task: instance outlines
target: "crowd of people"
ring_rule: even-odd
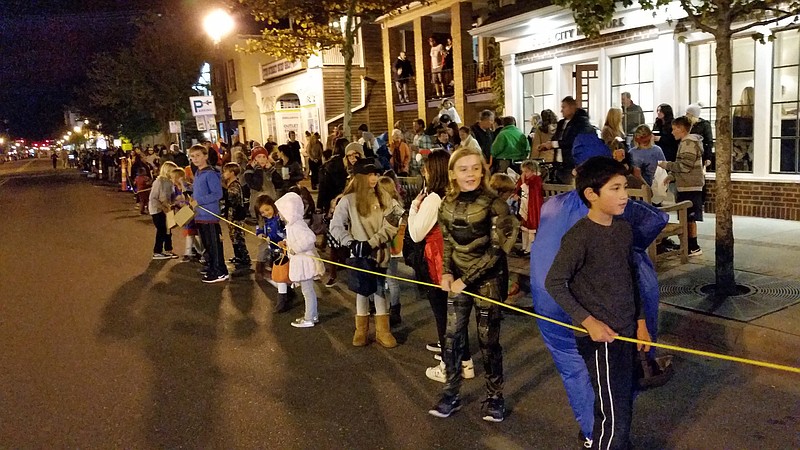
[[[188,161],[180,161],[177,152],[161,160],[158,149],[134,156],[135,183],[143,212],[151,214],[156,233],[152,259],[175,259],[167,216],[190,204],[194,210],[193,220],[179,226],[186,239],[183,260],[200,262],[203,283],[216,283],[254,272],[256,282],[277,289],[276,313],[291,310],[294,286],[300,286],[305,305],[303,316],[291,321],[292,327],[309,328],[319,323],[316,280],[331,288],[337,284],[337,266],[319,258],[367,271],[352,271],[346,285],[355,295],[353,346],[367,346],[373,325],[377,344],[390,349],[398,345],[392,330],[402,323],[400,293],[403,283],[383,275],[397,275],[400,261],[413,268],[415,278],[441,287],[424,289],[434,318],[437,340],[425,346],[441,361],[425,370],[426,377],[444,384],[441,398],[429,412],[436,417],[448,417],[462,407],[461,383],[476,376],[467,330],[471,313],[475,312],[478,346],[482,355],[486,392],[481,418],[495,423],[505,419],[503,359],[500,342],[501,304],[519,288],[508,268],[508,257],[529,257],[533,265],[543,206],[543,182],[572,184],[589,214],[566,235],[599,236],[597,241],[572,240],[557,253],[545,286],[554,300],[574,321],[589,330],[589,337],[576,342],[589,370],[595,370],[600,349],[610,356],[602,361],[610,383],[627,392],[596,399],[621,405],[615,432],[624,437],[629,427],[633,385],[618,382],[634,369],[626,358],[635,356],[636,346],[613,344],[616,335],[636,336],[644,342],[650,339],[630,269],[630,224],[617,219],[628,202],[625,186],[652,187],[658,168],[667,171],[666,183],[675,182],[679,199],[692,199],[691,221],[702,220],[704,140],[692,130],[699,121],[690,117],[674,118],[669,105],[658,106],[658,120],[653,128],[641,123],[631,127],[631,137],[626,132],[629,109],[610,109],[602,128],[592,126],[585,111],[569,96],[562,101],[561,121],[548,109],[533,118],[530,134],[520,130],[514,117],[497,117],[490,111],[481,112],[473,126],[460,126],[450,118],[452,102],[443,102],[442,111],[430,125],[420,118],[409,131],[398,121],[391,132],[376,137],[362,124],[351,141],[336,127],[325,144],[311,132],[302,146],[292,132],[287,143],[234,145],[231,152],[207,142],[190,148]],[[253,259],[245,242],[250,224],[261,239]],[[226,222],[234,256],[225,260],[221,222]],[[581,428],[587,443],[593,434],[611,432],[598,414],[594,432]],[[608,292],[596,282],[600,274],[626,290]],[[595,267],[609,249],[619,270]],[[408,180],[402,177],[422,178],[418,195],[407,193]],[[577,263],[580,254],[595,258]],[[690,242],[696,250],[696,226]],[[147,178],[158,167],[154,182]]]

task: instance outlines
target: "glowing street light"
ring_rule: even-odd
[[[73,129],[75,133],[80,133],[82,130],[81,126],[77,125],[73,128]]]
[[[225,10],[217,9],[208,14],[203,21],[203,26],[205,31],[211,38],[215,45],[220,43],[221,39],[233,31],[234,25],[234,20]]]
[[[85,122],[83,123],[88,125],[89,123],[89,119],[85,119],[84,121]]]

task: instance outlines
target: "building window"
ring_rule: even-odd
[[[612,104],[616,107],[622,108],[622,102],[621,97],[623,93],[629,93],[631,101],[640,107],[644,116],[644,124],[654,124],[653,73],[653,52],[641,53],[611,58],[611,94]],[[623,116],[623,127],[629,135],[632,132],[639,123],[640,118]],[[605,120],[605,114],[599,121],[599,125],[603,124]],[[627,124],[628,120],[636,120],[635,123]]]
[[[800,173],[800,124],[798,118],[798,113],[800,109],[800,54],[798,50],[800,46],[800,33],[796,29],[775,33],[773,64],[773,85],[771,143],[771,173]]]
[[[538,114],[543,110],[552,107],[555,101],[555,96],[554,87],[552,81],[552,69],[537,71],[523,74],[523,132],[529,131],[534,124],[531,123],[531,118],[534,113]]]
[[[732,40],[732,94],[733,119],[732,128],[733,137],[732,160],[732,171],[736,172],[753,173],[753,147],[755,51],[755,41],[749,36]],[[712,42],[690,45],[689,51],[690,77],[690,102],[700,104],[703,118],[711,122],[712,130],[716,130],[716,97],[717,85],[716,44]],[[682,115],[677,110],[675,115]]]
[[[237,88],[236,78],[235,71],[234,60],[227,60],[226,67],[226,77],[227,89],[229,93],[236,92]]]

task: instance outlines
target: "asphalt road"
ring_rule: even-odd
[[[149,216],[139,216],[130,196],[62,169],[52,174],[46,161],[5,164],[0,171],[0,361],[0,448],[129,448],[418,449],[427,448],[554,449],[577,448],[578,429],[567,403],[564,389],[532,319],[507,314],[501,337],[505,352],[507,420],[495,425],[479,419],[483,368],[476,356],[477,378],[464,384],[465,408],[447,420],[427,415],[442,386],[425,378],[424,368],[436,363],[423,346],[434,338],[430,309],[411,286],[403,293],[404,323],[397,335],[402,344],[394,349],[352,347],[354,300],[342,284],[330,290],[318,283],[321,324],[311,329],[293,329],[288,322],[302,314],[300,304],[287,314],[272,314],[275,290],[244,278],[212,286],[200,284],[196,264],[150,260],[154,232]],[[636,403],[633,431],[636,448],[749,449],[800,449],[800,384],[798,376],[679,355],[675,378],[665,387],[642,394]],[[174,232],[178,252],[183,240]]]

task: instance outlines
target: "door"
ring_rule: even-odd
[[[591,119],[600,119],[602,112],[595,109],[600,106],[598,97],[600,93],[598,87],[599,80],[598,77],[598,64],[584,64],[575,66],[575,98],[579,106],[588,112]]]

